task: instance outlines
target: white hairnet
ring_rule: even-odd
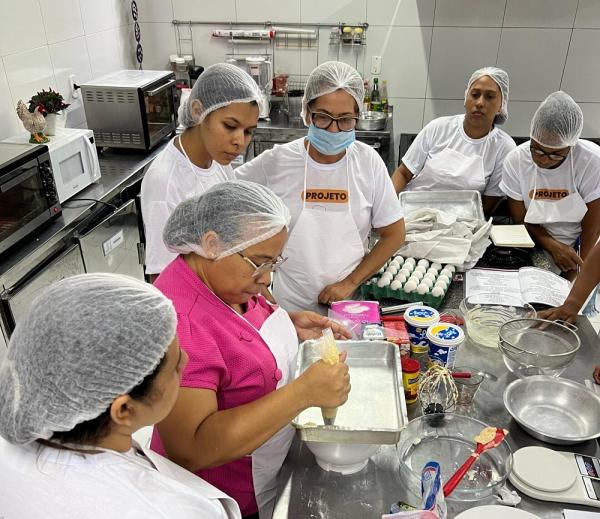
[[[581,134],[583,127],[583,112],[576,102],[567,94],[561,90],[549,95],[540,105],[534,114],[531,122],[530,137],[545,147],[558,149],[575,145]]]
[[[202,195],[185,200],[177,206],[167,221],[163,233],[163,239],[166,246],[172,253],[187,254],[193,252],[206,258],[219,259],[243,250],[257,243],[267,240],[289,226],[291,213],[281,199],[271,190],[253,182],[238,180],[231,180],[214,185]],[[220,248],[216,257],[212,257],[202,248],[202,237],[209,231],[213,231],[219,236]]]
[[[500,125],[507,121],[508,115],[507,105],[509,98],[509,77],[506,71],[496,67],[484,67],[473,72],[468,82],[465,92],[465,103],[469,92],[469,91],[473,83],[482,77],[489,76],[498,86],[501,92],[502,99],[500,112],[496,116],[493,123]]]
[[[179,111],[179,121],[185,128],[190,128],[200,124],[209,113],[233,103],[240,103],[261,102],[261,95],[258,86],[249,74],[237,66],[227,63],[218,63],[206,68],[196,81],[190,93],[189,97],[183,104]]]
[[[50,287],[34,300],[24,317],[17,324],[10,341],[7,355],[0,365],[0,433],[9,442],[21,444],[51,437],[54,432],[70,431],[79,423],[96,418],[108,409],[117,396],[128,393],[156,369],[175,335],[177,318],[172,303],[153,286],[130,277],[112,274],[85,274],[64,279]]]
[[[330,61],[322,64],[315,68],[311,73],[307,81],[302,102],[302,110],[301,115],[306,125],[310,124],[309,118],[308,105],[312,100],[340,89],[344,90],[353,97],[357,104],[358,111],[363,104],[364,94],[364,87],[363,80],[358,72],[352,67],[346,63],[334,61]]]

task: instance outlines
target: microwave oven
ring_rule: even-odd
[[[49,136],[50,141],[46,144],[48,151],[59,201],[61,204],[97,180],[101,177],[98,155],[94,142],[94,133],[88,129],[78,129],[64,128],[57,131],[56,135]],[[18,144],[28,144],[29,134],[21,134],[3,141]]]
[[[52,219],[61,214],[61,207],[55,185],[48,149],[45,145],[25,146],[18,144],[0,143],[0,255],[21,240],[38,230]]]
[[[176,114],[174,106],[175,83],[175,75],[170,71],[134,70],[120,70],[82,84],[81,89],[88,128],[94,131],[97,146],[142,149],[148,151],[161,142],[164,138],[173,134],[176,127]]]

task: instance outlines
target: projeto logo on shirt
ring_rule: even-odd
[[[570,193],[568,189],[557,189],[539,188],[535,190],[535,200],[559,200],[569,195]],[[534,192],[533,188],[529,193],[529,198],[533,200]]]
[[[301,199],[309,202],[332,203],[343,204],[348,203],[348,190],[319,189],[307,189],[306,192],[302,191],[301,195]]]

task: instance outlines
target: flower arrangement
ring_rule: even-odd
[[[50,114],[55,114],[71,105],[64,102],[63,96],[49,87],[48,91],[44,90],[35,94],[28,102],[28,111],[33,114],[37,106],[39,108],[39,112],[45,117]]]

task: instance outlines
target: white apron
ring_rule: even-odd
[[[271,519],[277,487],[277,475],[287,455],[294,436],[294,428],[288,424],[275,434],[266,442],[252,453],[252,471],[255,496],[259,510],[260,519]],[[279,306],[265,321],[257,332],[268,346],[275,359],[277,367],[276,373],[279,378],[276,388],[280,388],[292,380],[295,371],[298,346],[298,340],[295,328],[287,312]],[[234,313],[255,329],[246,319],[223,302]]]
[[[318,296],[325,287],[345,278],[361,263],[366,251],[351,210],[349,150],[346,150],[346,157],[348,204],[347,211],[336,211],[330,212],[307,208],[306,201],[309,143],[306,155],[304,177],[304,196],[303,207],[289,238],[284,252],[288,260],[275,272],[273,290],[274,299],[288,311],[311,310],[322,314],[326,314],[326,306],[318,304]]]
[[[483,146],[483,151],[481,155],[467,156],[460,152],[448,147],[427,160],[421,172],[412,179],[406,187],[406,191],[454,190],[476,190],[483,194],[486,186],[485,173],[483,159],[488,144],[489,132]]]

